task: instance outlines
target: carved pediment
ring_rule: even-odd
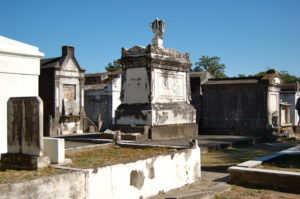
[[[62,70],[69,71],[79,72],[78,71],[78,69],[76,63],[71,59],[69,59],[67,63],[63,66]]]
[[[122,48],[122,54],[123,56],[126,55],[124,56],[129,55],[134,55],[145,54],[146,52],[146,48],[141,46],[135,46],[129,49],[125,48]]]

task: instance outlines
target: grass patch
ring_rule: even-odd
[[[44,168],[36,170],[15,170],[11,169],[7,170],[0,170],[0,184],[10,183],[15,182],[26,180],[29,180],[41,177],[48,176],[56,174],[71,172],[67,170],[56,169],[51,167],[48,168]]]
[[[284,155],[266,162],[259,166],[259,168],[275,170],[291,171],[296,172],[300,172],[300,155]]]
[[[164,154],[167,154],[169,150],[165,148],[151,148],[139,149],[129,148],[113,147],[113,148],[97,150],[94,151],[80,152],[76,154],[71,155],[67,155],[67,159],[68,158],[72,159],[72,165],[70,165],[70,166],[78,168],[92,168],[102,166],[115,164],[124,162],[128,162],[132,161],[151,157]]]
[[[208,171],[223,172],[227,172],[228,167],[236,165],[243,162],[263,156],[289,148],[296,145],[294,144],[296,143],[278,143],[274,142],[276,143],[263,143],[249,146],[245,147],[227,149],[223,149],[219,151],[211,152],[210,152],[206,154],[202,154],[202,169]]]

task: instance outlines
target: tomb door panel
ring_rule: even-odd
[[[63,107],[65,115],[73,115],[75,114],[75,110],[74,110],[76,106],[76,85],[68,84],[64,84],[63,87]]]

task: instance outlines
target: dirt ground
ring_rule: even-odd
[[[205,154],[202,155],[202,170],[206,171],[219,172],[227,172],[228,167],[233,166],[239,163],[276,152],[292,147],[300,143],[298,142],[287,142],[285,143],[275,142],[273,143],[263,143],[245,147],[226,149]],[[230,190],[223,193],[217,195],[214,199],[300,199],[300,194],[287,193],[278,191],[265,189],[255,188],[251,188],[234,185],[232,185]]]
[[[286,143],[278,142],[273,142],[271,143],[262,143],[248,146],[240,147],[236,148],[224,149],[218,151],[210,152],[206,154],[202,154],[201,158],[202,166],[202,170],[208,171],[223,172],[227,172],[228,167],[236,165],[245,161],[249,160],[274,153],[294,146],[300,143],[295,142],[284,142]]]
[[[271,190],[261,189],[247,188],[239,186],[233,185],[232,184],[231,190],[225,192],[221,194],[219,194],[213,199],[298,199],[300,198],[300,194],[287,193]]]

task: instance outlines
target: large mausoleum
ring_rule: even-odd
[[[84,104],[84,69],[80,67],[74,55],[74,47],[70,46],[62,46],[62,56],[51,58],[41,59],[41,72],[39,78],[39,92],[40,96],[44,102],[44,132],[45,136],[52,136],[77,133],[82,133],[87,130],[90,125],[94,125],[85,117]]]
[[[201,133],[206,134],[223,134],[240,135],[263,136],[268,136],[272,135],[272,132],[276,132],[280,130],[280,120],[279,116],[280,112],[280,91],[281,79],[279,73],[273,70],[268,70],[264,76],[260,77],[246,77],[236,78],[214,79],[210,79],[202,85],[203,96],[202,98]]]
[[[190,105],[190,98],[189,73],[191,65],[188,54],[179,52],[173,49],[163,48],[162,37],[164,30],[164,22],[161,20],[156,20],[152,23],[152,27],[155,37],[152,41],[152,45],[148,45],[147,47],[135,46],[129,49],[123,48],[120,62],[122,66],[122,75],[121,104],[116,111],[116,124],[120,126],[129,126],[133,127],[140,126],[149,126],[148,138],[153,139],[164,139],[193,136],[197,135],[196,112],[192,105]]]

